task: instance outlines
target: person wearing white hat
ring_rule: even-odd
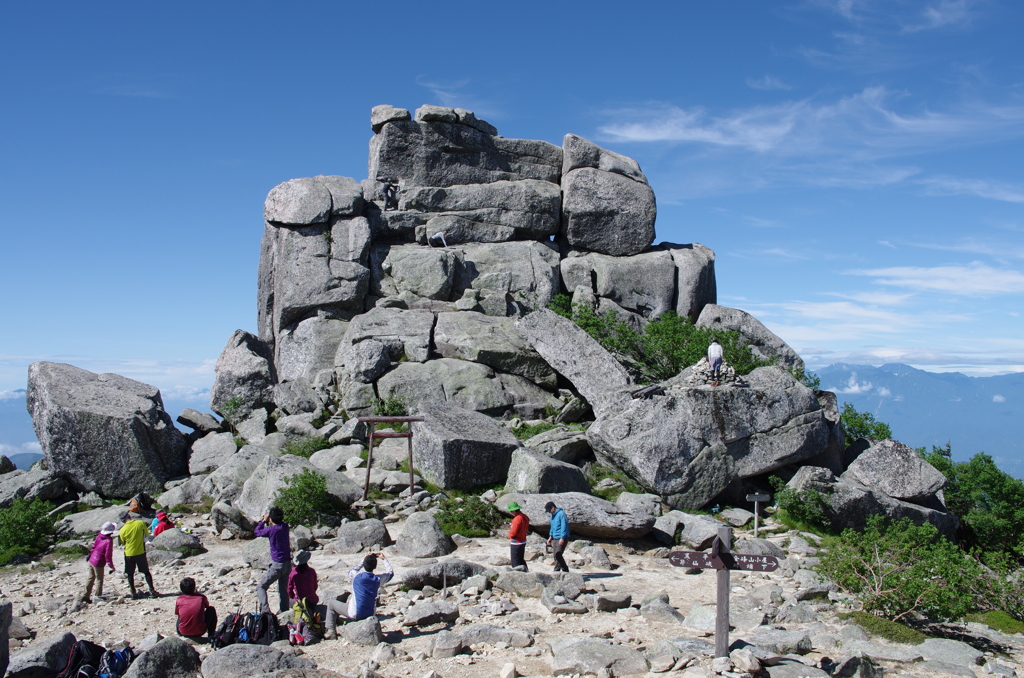
[[[88,560],[89,569],[87,582],[83,601],[90,603],[94,584],[96,585],[96,594],[99,598],[103,595],[104,565],[108,565],[112,574],[116,571],[113,561],[113,536],[118,527],[112,522],[106,522],[102,526],[94,541]]]

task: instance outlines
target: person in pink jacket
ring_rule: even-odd
[[[95,539],[88,560],[89,570],[85,593],[83,600],[88,603],[90,602],[94,583],[96,584],[96,596],[103,596],[104,565],[109,566],[111,574],[116,572],[113,561],[113,536],[117,530],[117,526],[112,522],[106,522]]]

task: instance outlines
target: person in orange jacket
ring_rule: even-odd
[[[509,532],[510,544],[510,559],[512,568],[521,571],[528,571],[525,559],[525,553],[527,534],[529,527],[529,518],[523,513],[519,504],[513,501],[509,503],[507,508],[512,512],[513,518]]]

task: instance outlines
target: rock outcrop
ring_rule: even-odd
[[[114,374],[96,374],[65,364],[44,362],[30,364],[26,401],[49,470],[64,477],[77,489],[96,492],[109,497],[129,497],[140,491],[158,494],[167,480],[187,473],[187,445],[184,435],[176,429],[170,417],[164,410],[160,392],[155,387]]]

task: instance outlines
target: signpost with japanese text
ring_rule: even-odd
[[[765,555],[731,553],[732,529],[726,526],[718,527],[718,534],[715,538],[710,552],[690,551],[674,551],[669,554],[669,561],[673,566],[689,568],[717,569],[715,657],[724,657],[729,655],[729,614],[730,570],[737,570],[755,572],[772,572],[780,566],[777,558]]]
[[[758,538],[760,504],[763,502],[767,502],[771,499],[770,495],[763,493],[756,493],[746,495],[746,501],[754,503],[755,510],[754,513],[754,539]]]

